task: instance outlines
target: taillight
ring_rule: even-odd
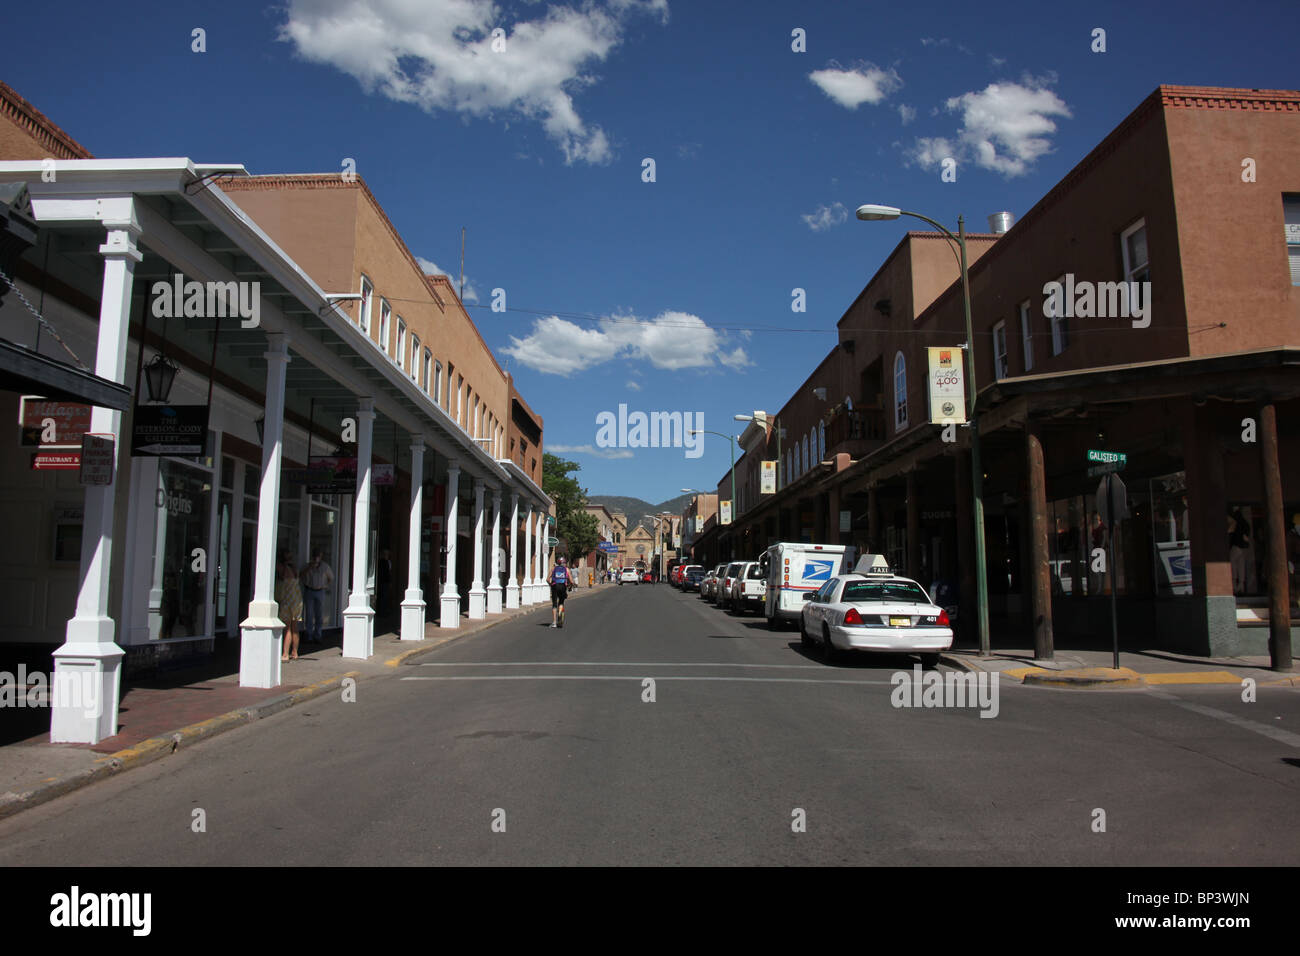
[[[845,613],[844,624],[847,625],[860,625],[863,623],[862,618],[856,608],[851,608]]]
[[[940,614],[936,623],[940,626],[950,626],[950,620],[947,614],[946,610],[941,610]]]

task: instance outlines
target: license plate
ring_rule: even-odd
[[[911,626],[912,622],[910,617],[890,617],[889,622],[890,626],[901,627]]]

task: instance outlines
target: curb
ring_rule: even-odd
[[[0,795],[0,820],[121,772],[150,763],[169,755],[179,749],[264,718],[325,694],[341,686],[344,680],[359,678],[360,671],[352,671],[274,697],[260,703],[229,712],[144,741],[96,760],[92,767],[53,778],[28,791]]]
[[[1142,675],[1128,668],[1084,668],[1062,671],[1050,671],[1038,668],[1032,668],[1022,675],[1021,684],[1070,688],[1125,687],[1139,687],[1146,686],[1146,681]]]

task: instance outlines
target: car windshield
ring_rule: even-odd
[[[928,603],[926,596],[919,586],[911,582],[897,581],[847,581],[840,601],[851,603],[856,602],[889,602]]]

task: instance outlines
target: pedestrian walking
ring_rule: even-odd
[[[322,628],[325,597],[334,582],[334,574],[331,568],[323,559],[323,552],[319,547],[312,551],[311,561],[300,572],[300,581],[303,592],[304,608],[304,641],[308,644],[322,644]]]
[[[275,596],[279,610],[279,616],[285,627],[281,661],[298,659],[299,623],[303,614],[303,599],[292,555],[284,551],[277,569],[277,578]]]

